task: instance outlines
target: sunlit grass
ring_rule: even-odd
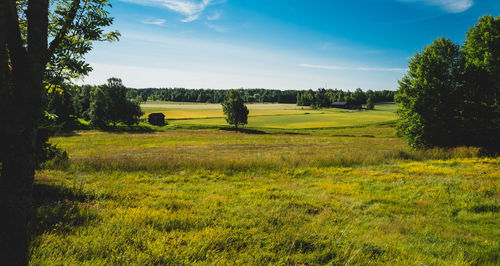
[[[396,119],[395,112],[396,104],[389,103],[377,105],[375,111],[355,111],[331,108],[327,109],[313,110],[308,107],[299,107],[293,104],[247,104],[250,111],[248,121],[248,127],[293,129],[338,127],[348,127],[390,122]],[[175,119],[169,123],[176,125],[195,125],[218,126],[227,125],[220,104],[172,103],[166,103],[157,102],[153,103],[145,103],[141,105],[145,114],[142,118],[146,118],[149,113],[154,112],[161,112],[165,114],[167,119]]]
[[[394,137],[394,128],[384,126],[321,130],[265,130],[251,134],[215,129],[193,130],[181,129],[142,133],[108,133],[93,131],[76,132],[73,136],[51,138],[52,142],[69,151],[71,165],[65,170],[49,169],[38,171],[36,177],[34,222],[31,264],[328,264],[499,264],[500,244],[500,160],[496,158],[479,158],[477,148],[437,149],[417,152],[408,149],[401,139]]]
[[[367,125],[379,123],[390,122],[395,120],[395,115],[391,112],[361,111],[352,111],[337,112],[331,112],[289,115],[257,116],[250,116],[248,119],[248,127],[276,128],[291,129],[316,128],[341,127],[347,127],[363,125]],[[226,125],[227,123],[224,118],[209,118],[205,119],[176,120],[171,123],[175,124],[204,125],[219,126]]]
[[[221,104],[191,103],[156,102],[148,102],[140,105],[144,113],[144,119],[149,114],[153,112],[160,112],[165,114],[167,119],[182,119],[205,118],[224,117]],[[247,106],[250,111],[250,116],[259,116],[282,115],[312,113],[322,113],[318,110],[313,110],[309,107],[300,107],[294,104],[283,104],[261,103],[255,103],[251,104],[247,104]]]

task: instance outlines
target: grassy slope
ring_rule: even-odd
[[[36,264],[190,264],[223,263],[276,264],[282,263],[335,264],[439,264],[500,263],[500,159],[463,158],[475,153],[474,149],[458,149],[446,151],[411,152],[394,134],[393,127],[376,127],[292,131],[299,134],[278,134],[272,130],[264,130],[270,134],[246,134],[221,130],[172,130],[150,133],[126,133],[78,132],[73,136],[51,139],[69,152],[72,164],[67,170],[40,170],[36,176],[36,210],[31,263]]]

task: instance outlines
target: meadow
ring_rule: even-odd
[[[476,148],[435,149],[420,151],[411,150],[395,135],[393,105],[384,105],[373,111],[348,112],[337,110],[302,110],[288,106],[262,105],[249,106],[251,116],[247,130],[235,131],[211,120],[221,119],[218,106],[189,105],[173,107],[160,104],[143,106],[145,112],[165,111],[170,125],[149,131],[125,132],[80,131],[50,139],[69,153],[69,164],[48,163],[36,173],[34,218],[32,226],[31,261],[32,265],[75,264],[97,265],[134,264],[138,265],[161,264],[354,264],[441,265],[500,264],[500,158],[482,157]],[[274,126],[273,121],[290,121]]]
[[[299,107],[294,104],[287,104],[258,103],[254,104],[246,104],[249,110],[248,127],[294,129],[317,128],[364,126],[371,124],[375,124],[394,121],[396,118],[394,111],[396,106],[390,103],[378,105],[377,110],[369,112],[363,111],[355,111],[339,109],[325,109],[315,110],[308,107]],[[220,104],[208,104],[186,103],[185,104],[173,103],[149,102],[141,105],[144,111],[144,119],[149,114],[153,112],[160,112],[165,114],[167,120],[174,125],[196,125],[223,126],[227,124]]]

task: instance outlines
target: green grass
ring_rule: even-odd
[[[72,135],[52,138],[51,142],[68,151],[70,163],[67,168],[48,168],[36,171],[35,198],[31,250],[31,265],[84,264],[88,265],[213,264],[392,264],[401,265],[500,264],[500,158],[478,158],[478,150],[473,148],[436,149],[421,151],[410,150],[401,139],[397,138],[391,123],[377,123],[359,118],[354,126],[313,129],[255,127],[243,132],[231,131],[227,128],[202,125],[170,125],[153,132],[117,132],[79,131]],[[383,111],[344,113],[337,111],[322,115],[359,115],[392,112],[390,104]]]
[[[283,115],[255,116],[250,116],[248,119],[248,127],[274,128],[293,129],[320,128],[360,126],[393,121],[395,120],[395,114],[388,112],[366,111],[360,111],[330,112],[324,111],[324,114],[305,114]],[[204,119],[198,119],[176,120],[171,123],[175,124],[192,124],[218,126],[226,125],[227,123],[224,118],[209,118]]]
[[[375,111],[354,111],[338,109],[327,109],[313,110],[308,107],[299,107],[293,104],[248,104],[249,111],[248,127],[265,128],[297,129],[318,128],[343,127],[364,126],[373,124],[390,122],[396,119],[395,111],[396,105],[389,103],[377,105]],[[220,104],[163,103],[162,102],[141,104],[146,116],[152,112],[163,112],[171,124],[176,125],[191,125],[222,126],[227,125]]]
[[[224,117],[221,104],[192,103],[166,102],[149,102],[141,104],[141,107],[144,113],[144,117],[153,112],[160,112],[165,114],[167,119],[182,119],[205,118]],[[299,107],[294,104],[283,104],[261,103],[256,103],[254,104],[247,104],[247,106],[250,111],[250,116],[273,115],[282,115],[311,113],[321,113],[319,110],[312,110],[308,107]]]

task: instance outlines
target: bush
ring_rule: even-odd
[[[40,166],[41,168],[58,169],[66,169],[69,165],[69,158],[67,152],[61,149],[54,144],[45,143],[45,144],[39,159]]]

